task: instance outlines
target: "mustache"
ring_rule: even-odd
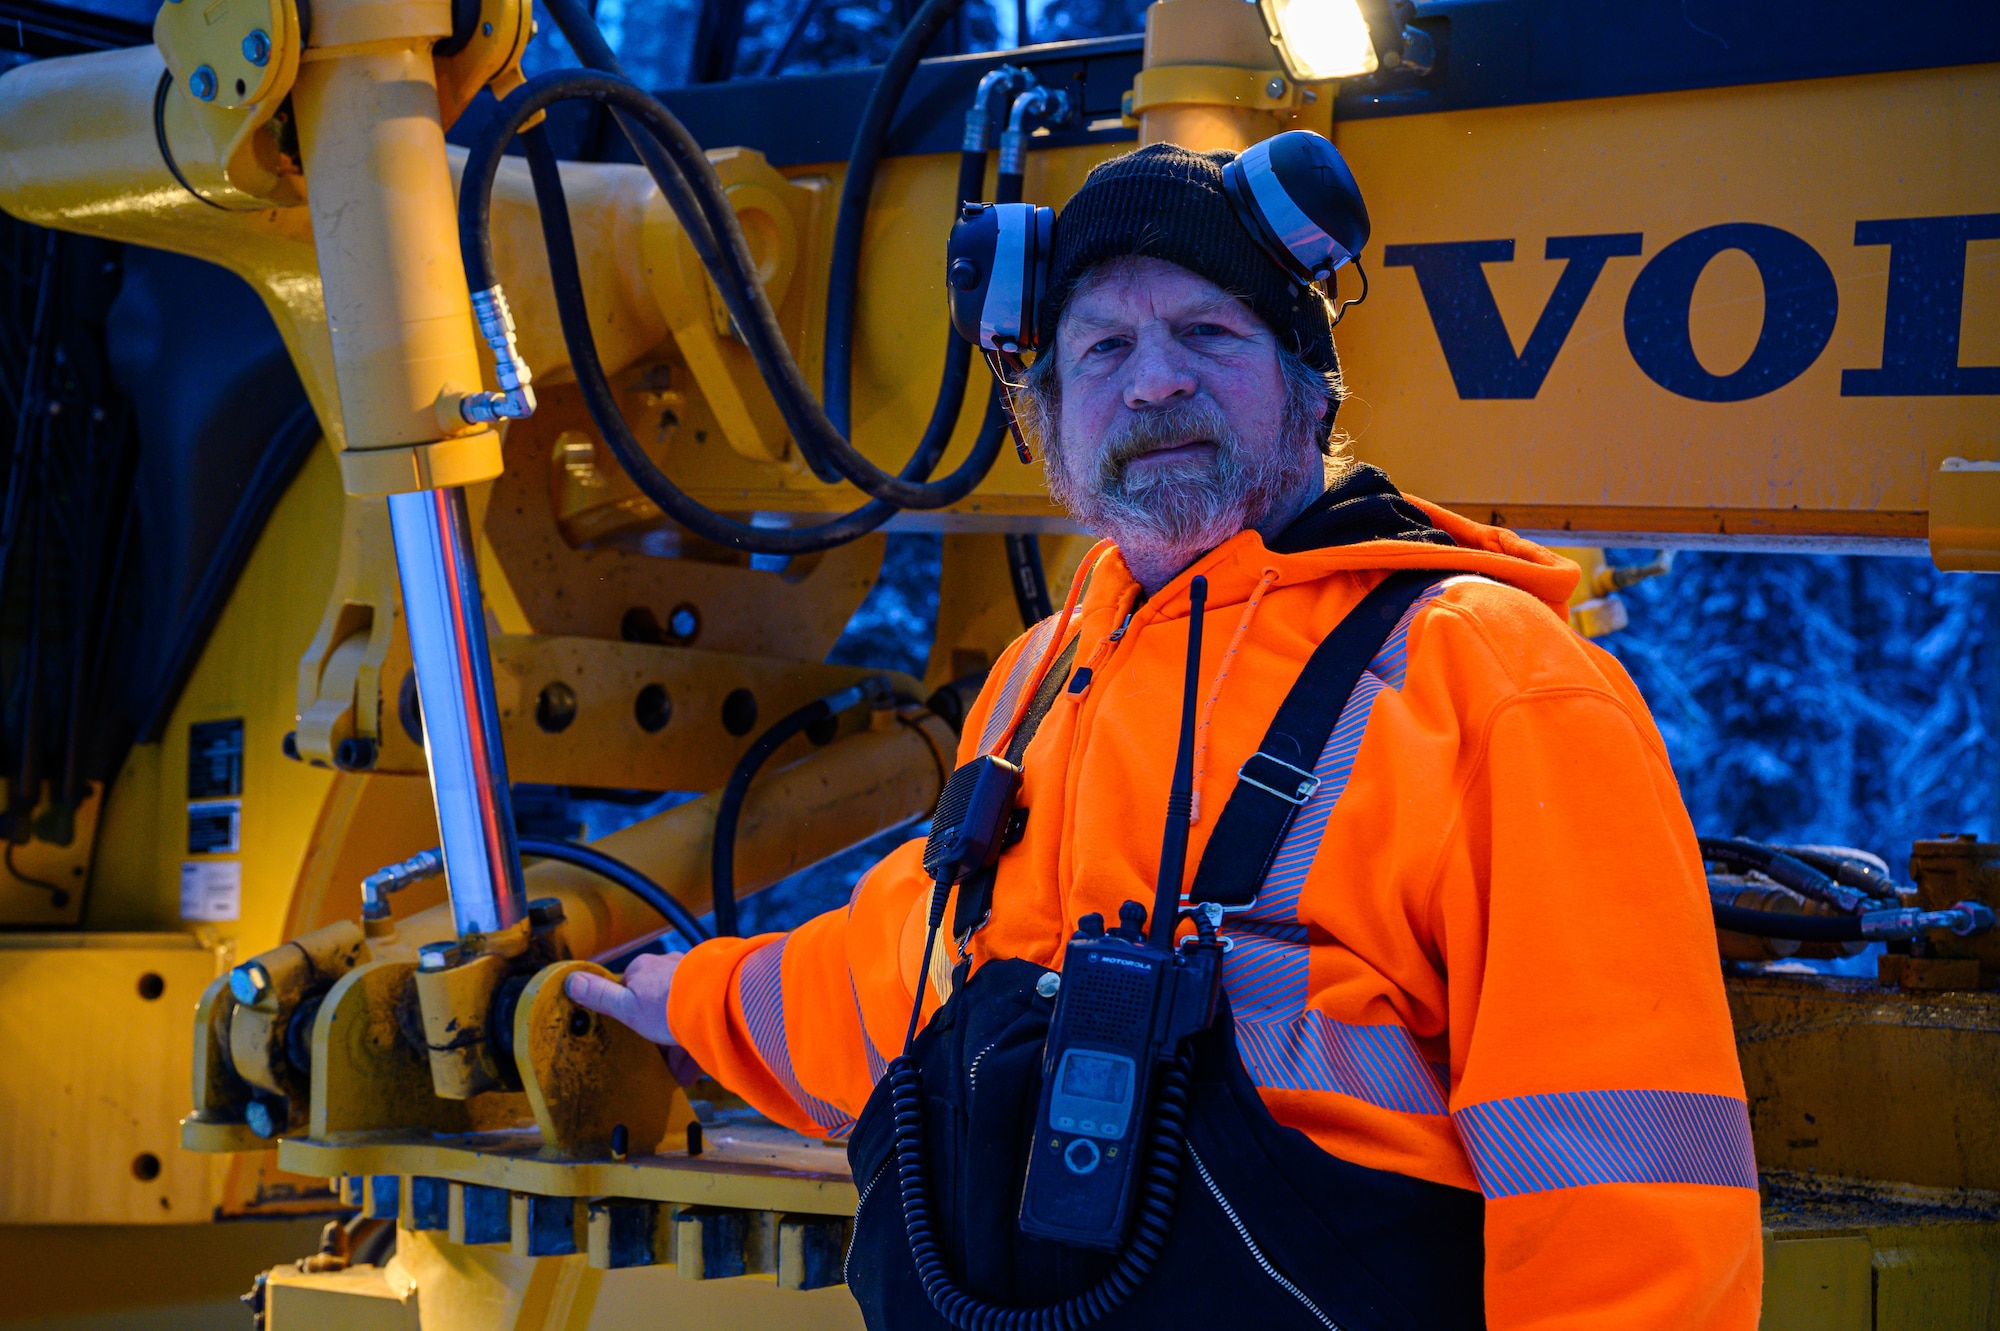
[[[1110,432],[1098,462],[1102,480],[1117,481],[1131,461],[1157,451],[1200,442],[1213,443],[1222,457],[1235,454],[1237,438],[1225,415],[1216,404],[1205,398],[1193,398],[1173,405],[1124,416]]]

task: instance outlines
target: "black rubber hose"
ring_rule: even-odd
[[[861,247],[872,190],[892,121],[925,50],[952,19],[963,0],[927,0],[911,20],[887,58],[865,104],[843,180],[830,261],[822,387],[826,415],[834,430],[845,436],[851,424],[852,341],[859,286]],[[967,192],[962,157],[959,203],[976,197],[980,180]]]
[[[1866,893],[1837,884],[1830,877],[1793,856],[1768,845],[1739,839],[1702,837],[1697,840],[1704,858],[1715,862],[1756,871],[1796,893],[1849,912],[1867,908]]]
[[[962,478],[965,468],[941,481],[925,482],[887,473],[858,451],[811,393],[776,321],[739,223],[703,150],[669,109],[616,73],[618,63],[579,0],[556,0],[548,9],[580,55],[631,94],[630,98],[600,95],[661,187],[710,272],[801,452],[824,479],[842,476],[873,497],[907,508],[930,509],[958,502],[984,475]],[[927,0],[893,51],[863,113],[837,219],[826,342],[830,384],[838,363],[843,386],[851,379],[852,311],[859,270],[844,275],[842,265],[856,266],[863,215],[891,115],[923,50],[963,0]],[[503,102],[503,142],[526,117],[507,117],[505,108],[544,80],[575,71],[557,71],[531,81]],[[467,263],[474,291],[491,285],[490,275],[482,282]],[[665,153],[648,152],[649,139]]]
[[[828,522],[800,528],[761,528],[729,518],[696,502],[670,480],[632,435],[598,359],[585,303],[558,162],[540,126],[520,132],[535,188],[561,325],[580,392],[608,447],[638,488],[670,517],[708,540],[757,553],[797,555],[842,545],[883,525],[898,509],[878,499]],[[489,215],[491,182],[511,129],[482,139],[468,158],[460,200],[461,244],[470,282],[491,284]],[[971,348],[955,337],[947,355],[947,387],[955,364],[957,392],[941,394],[919,449],[904,471],[919,480],[933,469],[948,444],[969,367]],[[1006,432],[1004,407],[997,391],[990,391],[986,418],[972,451],[955,476],[966,478],[968,491],[985,474],[1000,451]],[[563,92],[564,79],[610,80],[608,76],[565,70],[536,80],[551,103],[568,95]],[[606,86],[636,93],[629,85],[607,80]],[[516,107],[515,123],[533,112]]]
[[[527,836],[520,836],[516,840],[521,853],[566,863],[593,873],[626,889],[655,911],[691,942],[700,942],[714,936],[687,907],[658,884],[627,864],[595,848],[559,839]]]
[[[1814,916],[1758,910],[1713,902],[1714,921],[1718,928],[1754,936],[1811,942],[1860,942],[1864,937],[1860,918],[1855,916]]]
[[[734,874],[734,857],[740,815],[753,779],[776,750],[794,736],[860,703],[865,689],[857,685],[813,701],[784,716],[756,738],[736,764],[719,800],[713,832],[711,859],[711,902],[717,937],[740,936]]]
[[[1865,861],[1827,851],[1795,846],[1773,846],[1776,850],[1793,857],[1844,885],[1856,888],[1875,898],[1891,902],[1899,900],[1894,880]]]
[[[1011,584],[1020,617],[1025,628],[1032,628],[1054,612],[1037,536],[1033,534],[1009,534],[1004,538]]]

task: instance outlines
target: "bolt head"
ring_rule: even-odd
[[[531,925],[537,928],[546,927],[560,923],[566,918],[561,900],[552,897],[536,899],[528,903],[528,915]]]
[[[193,72],[189,79],[189,90],[196,98],[205,102],[214,100],[218,89],[218,81],[216,73],[210,66],[202,65]]]
[[[1265,89],[1268,96],[1273,99],[1278,99],[1285,96],[1287,89],[1286,81],[1281,77],[1273,77],[1267,83]]]
[[[240,1005],[253,1005],[272,987],[268,973],[260,963],[250,962],[238,966],[231,971],[229,985],[232,994]]]
[[[1054,998],[1061,987],[1061,974],[1053,971],[1045,974],[1038,979],[1035,986],[1037,994],[1045,999]]]
[[[271,1102],[259,1099],[251,1102],[246,1110],[245,1119],[253,1134],[262,1139],[269,1139],[278,1136],[284,1125],[279,1122]]]
[[[256,29],[244,37],[241,47],[245,59],[254,66],[262,68],[267,64],[272,52],[272,42],[268,33],[261,29]]]
[[[450,940],[425,944],[418,951],[418,969],[427,972],[436,972],[446,970],[457,964],[460,958],[459,944]]]
[[[670,614],[668,628],[674,636],[685,639],[693,637],[699,628],[699,617],[691,607],[679,607]]]

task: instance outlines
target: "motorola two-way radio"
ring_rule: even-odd
[[[1042,1093],[1019,1213],[1020,1229],[1032,1236],[1093,1248],[1117,1249],[1128,1228],[1148,1099],[1159,1071],[1176,1057],[1186,1039],[1209,1026],[1215,1014],[1222,954],[1214,933],[1219,911],[1197,914],[1197,935],[1176,946],[1192,797],[1192,758],[1207,580],[1198,575],[1190,585],[1189,637],[1181,724],[1150,927],[1145,905],[1127,900],[1114,928],[1095,913],[1083,916],[1065,952],[1056,1006],[1044,1047]]]

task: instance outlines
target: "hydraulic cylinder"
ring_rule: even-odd
[[[315,242],[345,430],[341,472],[349,494],[386,494],[425,729],[425,745],[455,922],[461,937],[494,934],[524,920],[526,911],[476,565],[462,485],[498,474],[502,464],[496,434],[462,420],[457,403],[482,386],[471,304],[458,254],[453,187],[447,161],[431,47],[453,30],[449,0],[337,0],[315,6],[311,37],[293,93]]]
[[[423,721],[424,740],[454,919],[459,936],[496,933],[525,918],[526,901],[511,809],[509,782],[464,490],[454,488],[390,495],[389,509]]]

